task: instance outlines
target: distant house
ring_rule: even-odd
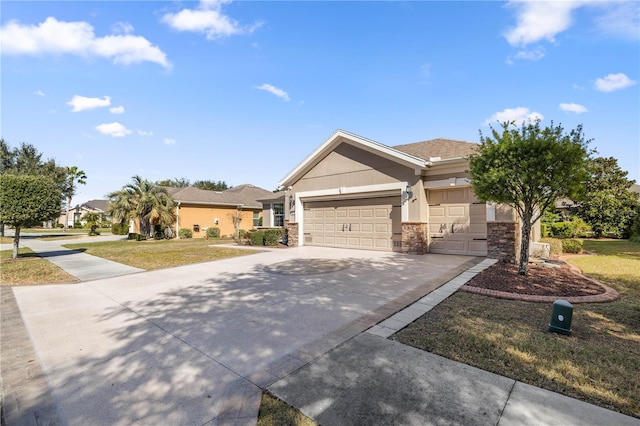
[[[250,230],[260,226],[262,217],[263,205],[259,200],[267,198],[274,194],[269,191],[247,183],[222,191],[216,191],[204,190],[193,187],[175,188],[166,188],[169,194],[177,203],[176,212],[176,222],[175,227],[176,231],[183,228],[192,229],[194,238],[206,236],[206,228],[215,227],[220,228],[220,234],[224,236],[235,235],[237,230]]]
[[[103,200],[97,199],[95,200],[91,200],[85,203],[77,205],[69,211],[67,227],[73,227],[75,222],[82,222],[82,218],[85,213],[91,212],[100,214],[102,222],[112,222],[108,212],[109,204],[109,200]],[[64,225],[65,219],[67,215],[66,209],[63,209],[57,222]]]

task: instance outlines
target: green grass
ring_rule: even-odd
[[[261,403],[257,425],[260,426],[314,426],[317,424],[297,410],[271,395],[263,393]]]
[[[147,270],[153,270],[209,261],[251,254],[258,252],[252,250],[221,247],[212,247],[213,242],[203,239],[175,239],[171,240],[163,240],[135,241],[131,240],[68,244],[62,246],[70,249],[81,250],[89,254],[131,266]]]
[[[23,247],[18,250],[18,259],[12,260],[12,250],[0,250],[0,281],[1,285],[31,285],[48,284],[73,283],[78,281],[75,277],[65,272],[57,266],[46,260],[41,258],[29,248]]]
[[[456,293],[417,321],[394,336],[400,342],[527,383],[557,392],[630,415],[640,417],[640,309],[640,244],[623,241],[584,240],[584,248],[595,255],[569,259],[586,274],[616,289],[621,295],[620,299],[612,303],[596,304],[574,304],[571,337],[547,332],[552,305],[502,300],[460,292]]]

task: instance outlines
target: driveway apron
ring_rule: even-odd
[[[254,424],[262,388],[272,384],[435,289],[482,259],[462,256],[440,255],[413,256],[397,254],[309,247],[300,247],[181,267],[93,280],[74,285],[58,285],[12,288],[62,418],[70,425],[91,424]],[[304,262],[326,260],[320,264],[337,266],[324,270],[304,267]]]

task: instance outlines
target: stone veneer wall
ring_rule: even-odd
[[[288,239],[287,246],[292,247],[298,247],[299,244],[298,239],[298,223],[292,222],[285,222],[285,228],[288,232]]]
[[[402,222],[402,231],[401,252],[411,254],[426,254],[428,251],[428,224],[419,222]]]
[[[513,221],[498,221],[494,222],[487,222],[487,257],[510,263],[517,263],[519,258],[519,243],[520,243],[518,223]]]

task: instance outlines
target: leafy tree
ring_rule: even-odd
[[[84,171],[79,170],[77,166],[65,167],[66,175],[64,193],[66,197],[66,207],[65,221],[64,225],[66,229],[68,221],[69,212],[71,208],[71,204],[72,198],[76,193],[77,189],[77,184],[85,185],[87,177]]]
[[[232,188],[225,183],[227,182],[221,181],[216,182],[208,180],[200,180],[195,182],[193,186],[197,188],[205,190],[222,191]]]
[[[10,148],[4,139],[0,137],[0,174],[26,175],[49,176],[56,184],[57,188],[56,192],[62,197],[62,191],[64,190],[65,176],[65,168],[57,165],[53,159],[42,160],[42,154],[32,145],[23,143],[17,148]],[[0,235],[4,236],[4,223],[0,222]],[[50,219],[55,219],[59,214]]]
[[[0,175],[0,212],[0,221],[15,228],[12,259],[17,259],[18,253],[21,228],[35,225],[58,216],[60,211],[61,203],[61,198],[58,186],[50,177],[46,176],[23,175],[4,173]]]
[[[520,129],[511,126],[515,123],[503,122],[501,132],[491,127],[491,136],[485,136],[480,132],[480,144],[478,152],[469,158],[472,187],[477,197],[482,201],[491,201],[512,206],[516,211],[521,221],[521,241],[518,273],[526,276],[528,272],[528,256],[531,230],[536,221],[553,205],[556,199],[563,197],[572,198],[578,193],[580,186],[588,177],[587,169],[590,152],[586,149],[590,141],[585,141],[581,125],[567,134],[561,126],[552,124],[542,129],[539,121],[522,125]]]
[[[590,177],[584,186],[584,192],[579,203],[572,210],[580,217],[590,225],[596,237],[599,238],[606,234],[611,234],[618,238],[627,233],[636,213],[636,209],[639,201],[638,194],[628,190],[636,181],[627,179],[628,173],[619,167],[616,159],[612,157],[607,158],[599,157],[592,160],[590,170]]]
[[[108,195],[110,202],[109,210],[112,217],[116,222],[123,222],[129,219],[135,219],[139,220],[141,234],[145,234],[150,239],[154,225],[171,226],[175,220],[175,203],[164,188],[138,176],[133,176],[131,183],[125,185],[121,190],[113,192]]]
[[[190,186],[190,182],[188,179],[184,178],[174,178],[172,179],[167,179],[161,180],[156,182],[156,185],[160,186],[169,187],[173,187],[182,188]]]

